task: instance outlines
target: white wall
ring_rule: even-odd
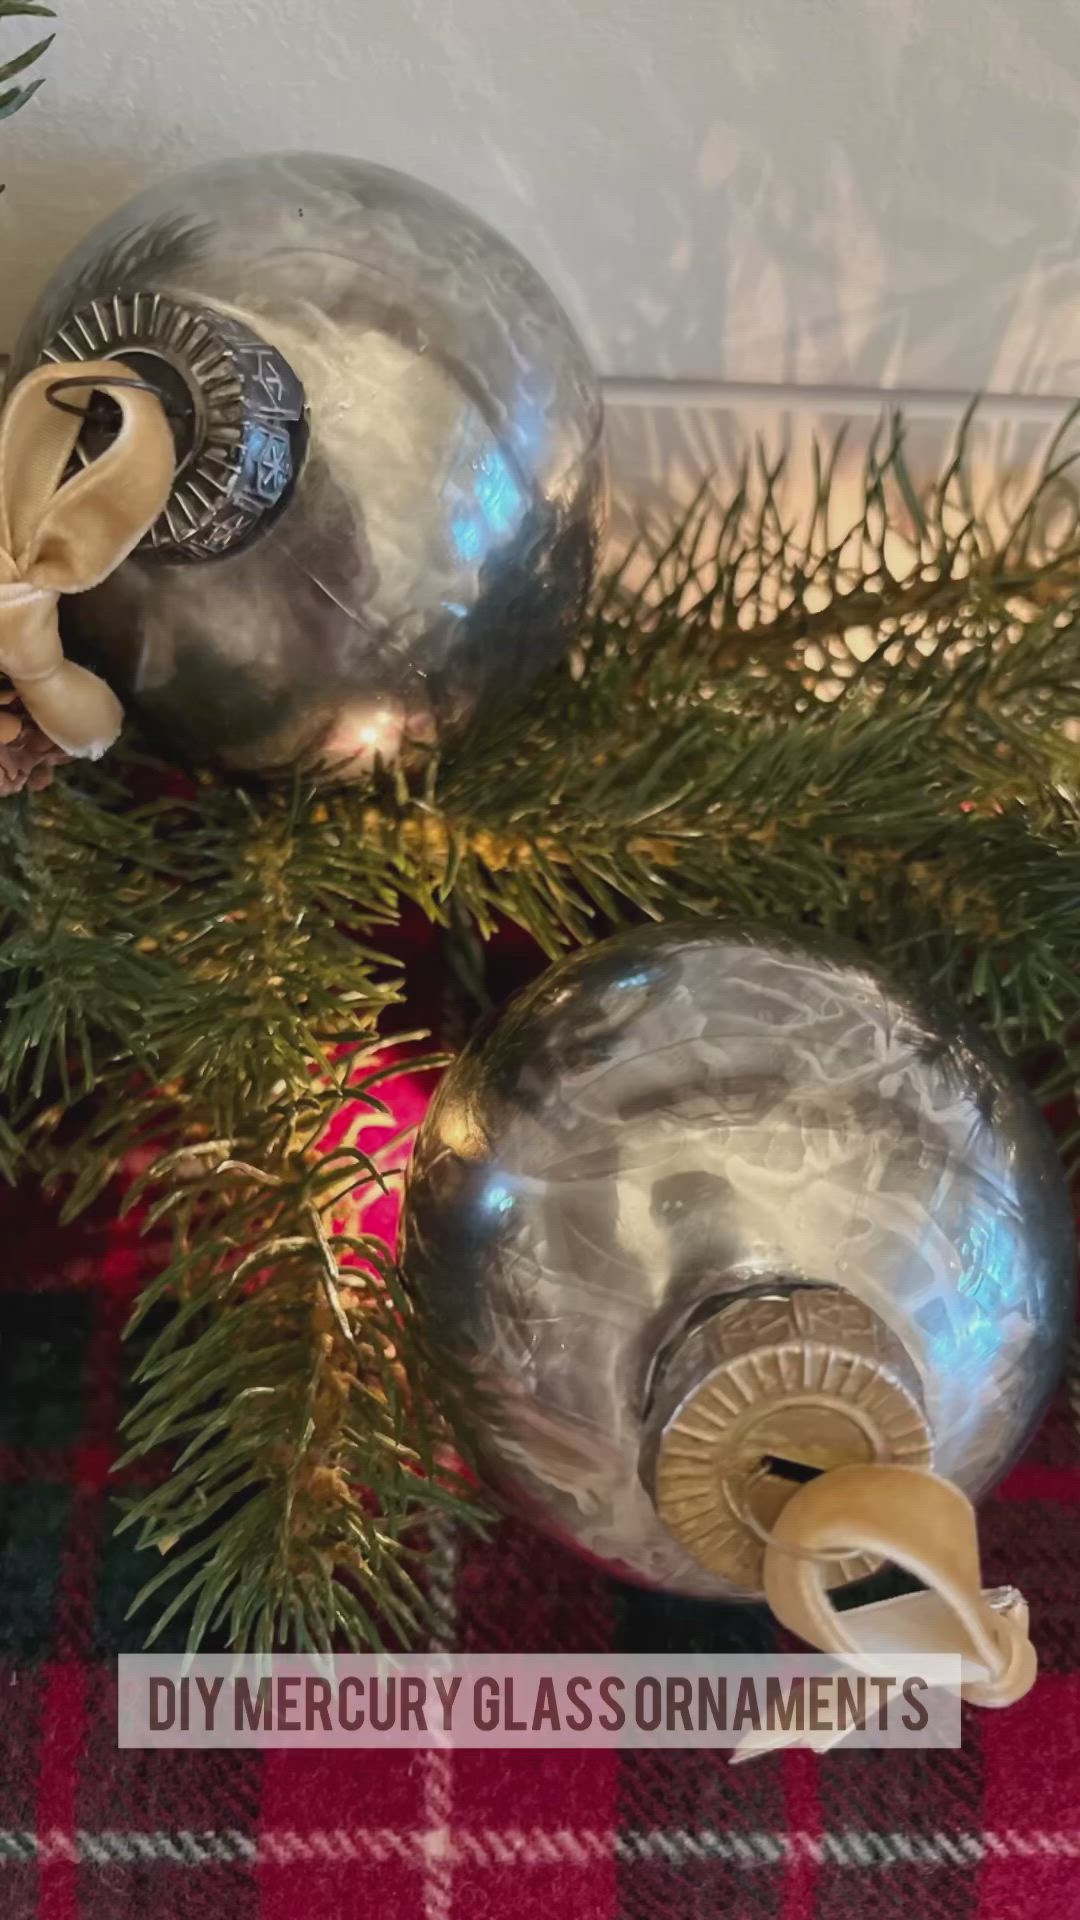
[[[93,220],[140,184],[199,158],[277,145],[352,151],[407,168],[457,193],[513,236],[561,290],[608,374],[1068,393],[1080,384],[1080,21],[1071,0],[182,0],[56,0],[61,16],[45,89],[26,112],[0,126],[0,347],[6,344],[46,272]],[[14,51],[40,23],[0,21],[0,49]]]

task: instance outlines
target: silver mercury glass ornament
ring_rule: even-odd
[[[977,1040],[931,1011],[857,952],[701,922],[617,936],[556,966],[471,1043],[444,1078],[415,1145],[401,1236],[405,1280],[425,1306],[436,1342],[472,1375],[481,1466],[493,1487],[544,1529],[625,1578],[691,1595],[758,1596],[764,1538],[798,1481],[839,1464],[878,1460],[930,1466],[977,1498],[1023,1447],[1059,1374],[1072,1314],[1074,1247],[1070,1208],[1054,1146],[1023,1086]],[[831,1569],[834,1585],[865,1575],[872,1564],[853,1555]]]
[[[244,770],[315,764],[349,773],[460,728],[482,704],[517,694],[573,637],[594,571],[605,502],[599,389],[578,336],[549,288],[509,242],[448,197],[394,170],[331,156],[281,153],[206,166],[141,195],[94,231],[49,282],[14,353],[12,380],[39,363],[117,357],[160,392],[174,425],[179,467],[170,503],[142,547],[107,583],[67,605],[68,639],[175,745]],[[86,446],[109,425],[102,417],[88,423]]]

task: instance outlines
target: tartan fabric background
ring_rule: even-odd
[[[1080,1374],[1062,1393],[1027,1457],[982,1512],[986,1580],[1022,1586],[1043,1668],[1034,1694],[1006,1712],[966,1712],[964,1746],[954,1753],[874,1752],[821,1758],[792,1752],[733,1770],[724,1752],[120,1753],[115,1736],[115,1655],[140,1649],[144,1623],[123,1618],[146,1569],[130,1545],[113,1537],[112,1498],[125,1365],[120,1333],[140,1277],[156,1250],[104,1209],[67,1230],[52,1226],[33,1195],[4,1202],[0,1321],[0,1917],[10,1920],[362,1920],[378,1914],[404,1920],[712,1920],[890,1920],[921,1914],[968,1920],[1080,1915]],[[434,1563],[444,1643],[472,1651],[768,1650],[776,1639],[764,1613],[658,1598],[617,1585],[509,1522],[486,1544],[443,1537]]]

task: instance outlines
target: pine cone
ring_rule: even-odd
[[[55,767],[70,758],[30,720],[12,688],[0,686],[0,799],[15,794],[28,787],[33,791],[39,791],[51,783]]]

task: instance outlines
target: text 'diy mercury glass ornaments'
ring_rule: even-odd
[[[151,190],[111,217],[77,249],[48,285],[15,352],[13,378],[43,358],[62,364],[117,356],[158,390],[172,418],[179,462],[170,501],[141,548],[113,579],[69,609],[72,639],[174,746],[244,770],[320,764],[344,774],[454,732],[486,703],[517,695],[570,642],[583,608],[598,551],[604,501],[600,390],[575,331],[547,285],[512,245],[448,197],[398,172],[337,157],[286,153],[213,164]]]
[[[760,1593],[763,1546],[774,1518],[806,1475],[869,1460],[930,1467],[974,1497],[992,1485],[1026,1440],[1059,1373],[1071,1315],[1074,1253],[1070,1211],[1054,1146],[1024,1088],[981,1045],[861,956],[782,937],[701,924],[631,932],[558,964],[467,1048],[445,1077],[419,1136],[407,1187],[402,1248],[404,1271],[445,1351],[467,1367],[477,1390],[479,1460],[491,1484],[548,1531],[628,1578],[687,1593],[738,1597]],[[856,1558],[836,1563],[836,1584],[861,1576],[870,1563]]]

